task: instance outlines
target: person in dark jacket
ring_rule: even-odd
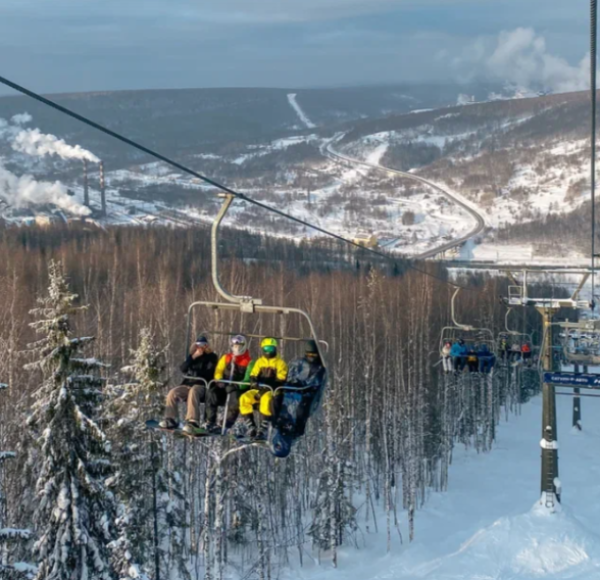
[[[290,362],[286,386],[301,388],[306,390],[299,391],[301,398],[295,415],[294,428],[294,435],[298,437],[304,434],[306,424],[310,415],[312,404],[326,380],[326,370],[323,364],[315,340],[307,340],[305,346],[305,352],[304,357]],[[276,423],[279,422],[281,402],[277,396],[274,400]]]
[[[166,399],[165,419],[159,423],[161,428],[170,429],[175,429],[179,426],[177,410],[177,403],[182,402],[187,402],[187,410],[184,431],[191,433],[200,428],[200,404],[206,401],[208,383],[213,379],[218,359],[217,355],[211,350],[209,342],[205,336],[199,336],[190,349],[190,353],[179,369],[184,375],[184,379],[181,385],[170,390]]]
[[[477,352],[477,354],[479,365],[479,372],[487,374],[491,372],[495,362],[495,357],[494,353],[490,351],[487,344],[481,344]]]
[[[273,421],[275,432],[272,443],[274,454],[279,457],[287,457],[295,440],[304,435],[307,422],[318,403],[327,379],[325,370],[315,340],[307,340],[305,346],[305,353],[303,358],[297,359],[290,363],[285,387],[294,387],[302,390],[297,391],[287,390],[273,398]]]

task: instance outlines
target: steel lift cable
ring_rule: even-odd
[[[596,157],[596,78],[597,56],[597,0],[590,0],[591,31],[590,38],[590,72],[591,106],[591,284],[592,288],[591,303],[592,309],[594,309],[595,303],[595,230],[596,226],[595,213],[595,189],[596,177],[595,173]]]
[[[402,264],[388,254],[361,245],[351,240],[306,221],[291,215],[234,190],[167,157],[100,124],[61,105],[0,75],[0,83],[36,100],[56,110],[104,133],[176,168],[183,172],[193,176],[218,189],[239,199],[262,208],[273,213],[314,230],[371,254],[379,256],[400,267],[405,266],[417,272],[442,282],[450,287],[462,289],[468,291],[480,291],[473,288],[465,287],[434,275],[427,271],[412,265],[408,260]]]

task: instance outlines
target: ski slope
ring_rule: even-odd
[[[394,532],[391,552],[386,555],[385,513],[379,515],[379,533],[359,535],[359,550],[349,546],[341,551],[337,570],[324,563],[319,567],[297,568],[287,574],[287,579],[329,580],[598,580],[600,574],[600,400],[582,398],[584,432],[573,432],[571,428],[571,397],[558,397],[558,426],[560,479],[563,485],[563,503],[559,512],[551,514],[538,505],[540,462],[541,398],[537,397],[522,407],[522,414],[500,425],[497,442],[491,454],[478,454],[472,450],[457,449],[450,473],[449,492],[431,494],[423,510],[417,513],[415,542],[407,544],[406,515],[402,514],[402,533],[406,542],[402,545]]]
[[[296,97],[298,96],[294,93],[287,94],[288,101],[290,105],[294,110],[302,123],[309,129],[316,128],[316,126],[308,117],[302,109],[298,103]]]
[[[332,148],[336,140],[325,143],[320,152],[333,161],[352,164],[358,167],[365,167],[397,175],[420,183],[442,194],[463,210],[470,218],[473,224],[471,229],[464,235],[413,256],[417,259],[425,259],[432,258],[455,247],[459,247],[469,240],[482,232],[485,228],[485,220],[475,206],[454,192],[451,192],[435,183],[415,174],[392,169],[379,164],[379,161],[373,162],[369,160],[365,161],[351,157]]]

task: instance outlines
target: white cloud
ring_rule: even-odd
[[[585,56],[575,67],[564,59],[549,53],[543,36],[539,35],[531,28],[518,28],[512,31],[502,31],[494,44],[485,39],[478,39],[464,51],[462,55],[453,59],[452,64],[463,80],[483,77],[489,80],[504,82],[531,90],[549,90],[553,92],[565,92],[583,90],[589,86],[589,55]]]

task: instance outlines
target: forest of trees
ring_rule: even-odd
[[[274,578],[291,562],[321,561],[336,566],[339,545],[361,546],[361,535],[385,527],[390,549],[392,534],[408,543],[415,535],[415,519],[429,492],[453,485],[449,468],[456,443],[489,451],[502,404],[507,411],[518,406],[511,377],[497,372],[497,379],[444,380],[438,364],[440,332],[449,321],[450,287],[444,283],[445,271],[434,265],[384,267],[324,246],[299,246],[226,231],[221,281],[233,293],[261,297],[265,303],[303,308],[309,312],[321,338],[327,341],[330,380],[321,410],[289,458],[276,461],[269,453],[254,447],[231,451],[236,445],[227,439],[184,441],[145,431],[144,420],[160,415],[166,391],[182,379],[176,369],[187,351],[185,317],[190,302],[217,298],[210,279],[209,242],[206,230],[134,229],[85,230],[71,229],[0,229],[0,381],[8,386],[0,392],[0,449],[16,452],[0,455],[0,528],[15,530],[11,538],[0,536],[0,567],[16,577],[35,577],[40,580],[95,579],[173,579]],[[465,280],[470,287],[460,295],[458,317],[498,333],[503,327],[505,309],[498,299],[506,289],[499,278]],[[305,335],[308,329],[287,317],[228,316],[197,312],[193,332],[207,331],[220,354],[227,344],[210,330]],[[283,355],[288,359],[297,355],[293,346],[284,346]],[[534,315],[523,323],[535,328]]]

